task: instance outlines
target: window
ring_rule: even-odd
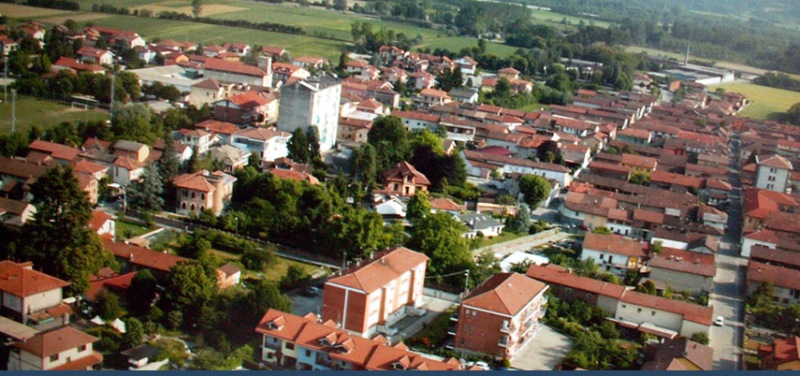
[[[638,313],[641,313],[642,311],[641,307],[640,309],[639,307],[637,310]]]
[[[605,255],[603,254],[600,255],[600,260],[604,260]]]
[[[657,311],[651,311],[651,316],[655,316],[656,312]]]
[[[477,315],[477,311],[473,310],[472,312],[472,316],[475,317]]]
[[[285,348],[288,350],[294,350],[295,347],[293,343],[287,342],[285,344]]]
[[[83,345],[79,347],[78,348],[78,352],[82,352],[87,350],[87,345]]]
[[[191,193],[191,198],[194,199],[196,197],[196,193],[194,192]]]
[[[59,354],[54,354],[49,357],[49,361],[52,362],[57,361],[59,358]]]
[[[205,193],[201,193],[201,199],[204,200],[205,200],[206,196],[205,198]]]
[[[184,190],[182,190],[183,196],[183,197],[187,197],[188,195],[188,191]]]
[[[310,357],[311,355],[311,351],[307,349],[306,348],[305,353],[306,357]]]
[[[626,305],[624,304],[622,304],[622,308],[626,308]]]

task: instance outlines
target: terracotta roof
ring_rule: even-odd
[[[193,85],[191,86],[194,87],[200,88],[204,89],[215,90],[219,89],[221,86],[219,82],[219,81],[214,78],[210,78],[205,80],[204,80]]]
[[[65,145],[39,140],[34,140],[28,147],[28,149],[45,153],[49,155],[53,158],[68,161],[72,161],[80,154],[80,150]]]
[[[653,255],[649,262],[651,267],[665,269],[712,278],[716,275],[715,256],[707,254],[672,248],[664,247],[662,253],[657,255]]]
[[[66,326],[52,331],[40,333],[26,341],[21,342],[17,342],[13,345],[19,349],[41,358],[45,358],[75,348],[97,342],[98,338],[94,337],[69,326]]]
[[[609,163],[596,160],[593,160],[588,166],[589,170],[602,170],[609,171],[626,174],[630,173],[630,167],[617,164],[613,163]]]
[[[664,213],[660,213],[643,209],[635,209],[633,212],[633,219],[641,221],[648,223],[657,224],[664,224],[666,216]]]
[[[462,305],[467,306],[474,307],[506,315],[514,316],[520,312],[526,305],[547,288],[545,284],[540,282],[516,273],[503,273],[494,275],[482,283],[461,302]]]
[[[618,137],[623,136],[634,138],[645,139],[649,139],[651,135],[650,131],[642,129],[631,128],[627,128],[616,133]]]
[[[0,261],[0,291],[20,297],[26,297],[45,292],[69,286],[69,282],[62,280],[32,269],[32,263],[17,263],[8,260]]]
[[[88,300],[93,301],[99,292],[103,289],[112,289],[118,292],[127,290],[130,286],[134,277],[137,275],[137,272],[130,272],[132,273],[120,274],[115,274],[110,276],[96,277],[93,281],[90,276],[90,289],[84,294]]]
[[[265,46],[261,49],[267,54],[277,56],[283,55],[286,51],[285,49],[281,47],[271,46]]]
[[[263,95],[257,91],[248,91],[248,92],[240,94],[224,99],[233,103],[240,107],[246,108],[251,107],[257,107],[264,106],[277,99],[271,94]]]
[[[65,57],[61,57],[52,65],[72,69],[79,72],[82,71],[87,71],[98,72],[105,71],[105,68],[100,65],[96,64],[89,64],[83,63],[73,58]]]
[[[775,265],[782,265],[796,269],[800,269],[800,252],[783,250],[784,249],[774,249],[761,245],[753,245],[751,248],[750,259],[755,261],[767,263]]]
[[[761,156],[756,156],[757,164],[769,167],[792,170],[792,163],[783,157],[778,154],[762,158]]]
[[[145,163],[139,161],[125,156],[118,156],[114,162],[114,166],[123,168],[130,171],[145,167]]]
[[[209,193],[214,191],[216,187],[208,181],[205,175],[206,171],[199,171],[194,173],[180,175],[173,180],[173,184],[178,188],[188,189],[190,190]]]
[[[431,198],[430,201],[431,209],[437,210],[448,211],[460,211],[464,210],[464,208],[448,198]]]
[[[747,283],[756,282],[761,283],[771,281],[776,287],[780,287],[792,290],[800,290],[800,270],[791,269],[780,266],[750,260],[748,264],[747,275]]]
[[[744,189],[744,214],[747,216],[765,219],[769,213],[773,212],[780,211],[781,207],[788,208],[797,208],[800,204],[793,196],[778,192],[753,188]]]
[[[552,264],[541,266],[532,264],[526,273],[527,276],[551,285],[554,284],[563,286],[617,299],[620,299],[627,289],[623,286],[573,274],[565,268]]]
[[[518,70],[512,67],[507,67],[502,69],[501,69],[497,72],[500,73],[515,74],[519,74],[522,73]]]
[[[242,270],[237,264],[231,263],[230,262],[218,268],[218,270],[225,274],[225,275],[230,276],[237,273],[242,271]]]
[[[657,160],[653,158],[630,154],[626,153],[622,155],[621,162],[623,165],[627,165],[637,167],[641,167],[650,170],[655,170],[657,165]]]
[[[201,129],[217,134],[222,134],[231,135],[241,130],[240,128],[234,124],[226,122],[211,119],[202,122],[195,125],[196,128]]]
[[[338,122],[339,126],[347,126],[355,128],[368,129],[368,130],[373,126],[373,121],[354,118],[344,117],[340,117]]]
[[[772,347],[772,353],[777,364],[782,364],[793,361],[800,360],[800,337],[792,336],[791,338],[783,339],[778,338],[774,340]]]
[[[632,257],[646,257],[645,244],[637,240],[617,235],[604,235],[592,233],[587,233],[584,240],[583,247],[584,250],[589,249],[601,252],[625,255]]]
[[[99,58],[108,53],[110,53],[110,51],[103,49],[99,49],[92,47],[82,47],[82,48],[78,50],[76,54],[80,56],[89,56],[97,58]]]
[[[671,185],[675,185],[684,187],[701,188],[703,184],[704,180],[701,178],[677,174],[659,170],[651,172],[650,177],[651,183],[663,183]]]
[[[414,111],[393,111],[391,115],[406,119],[410,119],[423,121],[435,123],[438,123],[440,119],[440,116],[435,115],[422,112]]]
[[[709,371],[713,370],[713,348],[698,343],[682,337],[681,339],[669,340],[657,345],[652,359],[643,364],[642,370],[654,371],[658,370],[662,371],[669,370],[698,370]]]
[[[391,281],[398,278],[403,274],[422,264],[423,265],[430,259],[423,254],[416,252],[404,247],[398,247],[376,254],[373,260],[365,261],[360,265],[340,276],[329,279],[325,284],[334,284],[341,285],[364,291],[368,294],[376,290],[381,288]]]
[[[262,69],[236,61],[231,61],[222,59],[208,58],[202,67],[207,70],[212,70],[232,73],[250,76],[263,77],[267,74]]]
[[[286,132],[276,130],[273,128],[264,128],[252,127],[239,131],[234,135],[248,138],[262,141],[266,141],[276,137],[290,137],[290,134]]]
[[[398,179],[405,181],[405,177],[412,176],[412,184],[430,185],[430,182],[424,174],[415,169],[412,165],[405,161],[401,161],[396,165],[394,169],[384,172],[384,177],[386,181],[394,181]]]
[[[77,360],[73,360],[60,366],[50,369],[50,371],[83,371],[95,365],[102,363],[103,359],[103,355],[97,352],[93,352],[88,355]]]
[[[115,256],[126,260],[132,264],[138,265],[147,268],[167,272],[180,262],[191,262],[193,260],[178,256],[165,253],[158,252],[145,248],[114,241],[106,237],[101,237],[104,247],[108,250],[112,252]]]
[[[449,96],[447,92],[440,90],[431,88],[428,88],[421,90],[419,94],[422,96],[427,96],[441,98],[449,98]]]
[[[114,217],[101,210],[92,210],[92,217],[89,222],[88,225],[89,228],[96,232],[109,220],[113,220]]]
[[[560,165],[551,163],[539,162],[519,158],[498,156],[490,154],[482,153],[478,151],[464,150],[463,152],[467,160],[473,160],[502,165],[510,164],[538,169],[567,173],[570,171],[567,167]]]
[[[73,167],[76,172],[80,173],[95,174],[104,171],[108,169],[108,167],[103,165],[98,164],[84,160],[74,163]]]
[[[632,290],[625,292],[620,300],[622,302],[642,306],[648,308],[660,310],[682,315],[684,320],[689,321],[708,326],[712,324],[713,308],[699,305],[637,292]]]

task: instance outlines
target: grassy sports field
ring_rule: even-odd
[[[708,88],[711,91],[721,87],[728,92],[738,92],[743,94],[754,102],[739,115],[757,119],[766,119],[770,113],[777,112],[784,112],[790,108],[793,104],[800,102],[800,93],[792,91],[777,89],[759,85],[744,83],[732,83],[728,84],[715,85]]]
[[[100,111],[88,111],[48,101],[39,100],[34,98],[18,96],[16,103],[16,130],[19,132],[26,132],[34,125],[44,130],[59,124],[65,121],[74,123],[79,121],[102,120],[108,120],[108,114]],[[11,129],[11,120],[12,106],[9,100],[8,102],[0,103],[0,134],[10,133]],[[0,97],[2,97],[2,89],[0,89]]]

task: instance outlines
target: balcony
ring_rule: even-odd
[[[506,348],[509,347],[510,344],[508,339],[506,338],[502,338],[504,339],[499,340],[497,344],[500,347]]]
[[[456,311],[454,314],[450,316],[450,321],[458,322],[459,318],[458,320],[458,314]]]
[[[326,356],[318,355],[316,358],[316,364],[320,366],[331,368],[333,362],[332,361],[330,357]]]
[[[515,332],[517,329],[516,325],[512,324],[503,323],[503,325],[501,325],[500,332],[508,334],[511,333]]]
[[[280,342],[264,341],[263,346],[264,348],[273,350],[277,351],[281,350],[281,346],[282,344]]]

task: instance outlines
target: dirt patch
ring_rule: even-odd
[[[39,19],[40,23],[41,22],[60,25],[67,21],[71,19],[77,23],[80,23],[110,17],[110,15],[104,14],[92,13],[87,14],[78,14],[62,16],[58,16]]]
[[[69,12],[70,11],[57,10],[25,6],[5,3],[0,3],[0,14],[6,17],[15,18],[35,18],[52,16]]]
[[[147,9],[156,14],[160,12],[176,12],[191,15],[192,13],[192,6],[172,6],[173,2],[165,2],[163,3],[152,4],[131,8],[134,10],[138,10]],[[201,16],[204,17],[225,13],[247,10],[247,8],[221,4],[206,4],[202,6]]]

